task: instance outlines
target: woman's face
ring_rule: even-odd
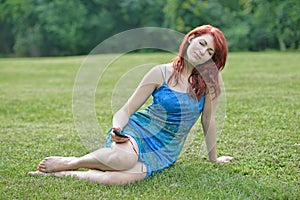
[[[214,47],[214,39],[212,35],[208,34],[205,34],[198,37],[190,39],[190,44],[188,48],[187,49],[187,56],[188,62],[195,66],[201,64],[205,63],[207,61],[212,58],[215,52]]]

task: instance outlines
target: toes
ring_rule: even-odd
[[[47,157],[43,159],[39,164],[37,168],[38,171],[46,173],[47,172],[48,172],[46,168],[48,168],[46,166],[48,161],[49,162],[52,158],[51,157]]]
[[[42,172],[46,172],[47,171],[43,168],[38,168],[38,171]]]
[[[38,169],[38,171],[45,172],[46,168],[45,164],[39,164]]]

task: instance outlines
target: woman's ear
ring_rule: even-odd
[[[192,43],[191,42],[194,38],[193,34],[192,37],[191,35],[188,39],[188,43]]]

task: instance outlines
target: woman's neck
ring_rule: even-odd
[[[182,72],[182,74],[183,76],[188,78],[191,74],[194,68],[194,66],[189,63],[185,62],[185,65],[183,66],[185,66]]]

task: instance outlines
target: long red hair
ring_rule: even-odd
[[[226,62],[228,51],[226,40],[223,34],[219,29],[214,27],[210,25],[204,25],[195,28],[188,33],[184,38],[181,44],[179,49],[178,56],[173,59],[173,71],[169,78],[168,83],[172,81],[175,85],[178,84],[179,79],[182,72],[185,66],[185,60],[187,49],[189,45],[189,38],[193,38],[198,37],[204,34],[209,34],[213,36],[214,40],[214,54],[212,59],[201,65],[195,66],[191,74],[188,79],[190,86],[189,93],[192,97],[196,95],[196,99],[200,100],[203,93],[205,93],[207,89],[213,88],[214,91],[213,98],[219,96],[220,92],[220,87],[218,79],[218,74],[224,67]]]

